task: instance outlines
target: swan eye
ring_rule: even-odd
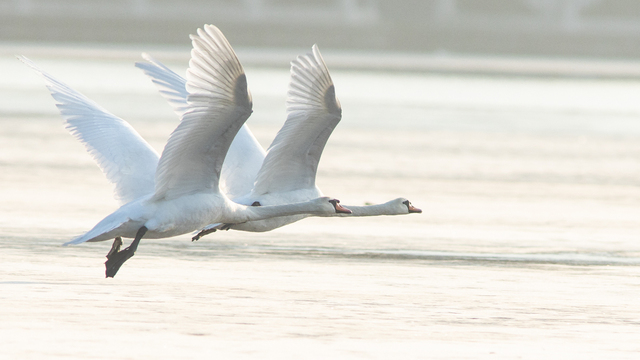
[[[260,202],[259,201],[255,201],[250,205],[253,207],[257,206],[261,206]]]

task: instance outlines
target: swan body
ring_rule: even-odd
[[[292,216],[304,211],[310,214],[322,215],[335,212],[336,208],[332,205],[330,197],[320,197],[308,202],[302,202],[280,206],[254,207],[249,207],[236,204],[221,193],[198,193],[172,199],[154,200],[151,194],[124,205],[98,223],[92,230],[70,241],[65,244],[77,244],[85,242],[94,242],[112,239],[117,237],[134,238],[139,229],[143,226],[147,229],[145,238],[157,239],[180,235],[202,228],[206,225],[220,220],[231,223],[242,222],[258,219],[263,219],[273,216]]]

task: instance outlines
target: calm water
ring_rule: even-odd
[[[117,207],[109,184],[82,147],[66,132],[40,77],[9,55],[0,57],[0,264],[0,358],[31,359],[54,358],[66,359],[357,358],[535,359],[543,358],[637,358],[640,354],[640,157],[640,81],[495,77],[332,71],[345,116],[325,149],[317,181],[325,193],[349,204],[384,201],[403,195],[425,211],[421,215],[362,219],[308,219],[269,233],[218,232],[192,244],[189,235],[163,240],[143,240],[136,256],[122,268],[115,279],[105,279],[103,264],[110,242],[62,248],[61,243],[86,230]],[[46,57],[30,56],[40,66],[128,121],[159,150],[178,121],[147,79],[125,58],[109,60]],[[255,106],[249,125],[265,147],[283,122],[288,70],[285,63],[282,68],[246,68]],[[185,64],[170,63],[179,72]]]

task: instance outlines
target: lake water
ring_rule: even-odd
[[[104,279],[104,264],[110,241],[62,248],[62,243],[83,232],[117,208],[111,187],[82,146],[66,131],[41,78],[9,54],[0,58],[0,357],[5,359],[228,359],[232,358],[313,359],[343,358],[382,359],[443,359],[638,358],[640,351],[640,80],[486,76],[424,73],[331,71],[343,109],[343,119],[325,148],[317,179],[323,193],[354,205],[405,197],[424,210],[420,215],[367,218],[311,218],[268,233],[218,232],[193,243],[189,234],[171,239],[142,241],[135,257],[126,263],[114,279]],[[69,57],[39,52],[31,57],[27,47],[24,53],[40,66],[131,123],[159,152],[178,120],[129,57]],[[265,147],[283,123],[288,71],[286,62],[280,68],[248,66],[246,70],[255,108],[248,124]],[[168,64],[182,73],[187,63],[175,61]]]

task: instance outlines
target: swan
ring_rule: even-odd
[[[335,88],[326,65],[317,46],[313,45],[311,53],[298,57],[292,62],[287,104],[287,119],[266,153],[245,124],[232,143],[222,168],[222,179],[238,188],[229,190],[230,196],[235,202],[246,205],[275,205],[289,202],[305,201],[322,195],[321,191],[315,184],[316,171],[324,147],[333,130],[341,119],[341,106],[335,95]],[[182,114],[185,105],[184,79],[149,55],[142,54],[147,62],[137,62],[136,66],[144,71],[152,80],[177,114]],[[305,218],[309,214],[300,214],[292,216],[271,218],[264,220],[232,224],[217,223],[207,226],[192,239],[195,240],[218,229],[229,229],[258,232],[271,230]],[[397,198],[382,204],[362,206],[346,205],[352,212],[349,216],[397,215],[422,212],[405,198]]]
[[[83,142],[110,180],[116,184],[116,196],[125,204],[99,222],[90,230],[65,244],[75,244],[115,239],[106,261],[106,277],[114,277],[122,264],[134,255],[142,237],[155,239],[174,236],[190,232],[216,222],[234,223],[302,213],[319,215],[350,211],[333,198],[319,197],[310,201],[276,206],[253,207],[238,204],[230,200],[219,188],[220,171],[227,151],[233,139],[252,111],[252,102],[243,68],[230,45],[219,29],[212,25],[206,25],[191,37],[193,47],[186,80],[187,104],[179,124],[170,136],[160,157],[155,161],[157,155],[129,124],[110,114],[99,106],[42,71],[24,56],[20,58],[45,78],[70,131]],[[122,237],[134,239],[128,248],[121,250]],[[90,129],[81,130],[82,118],[89,118]],[[118,148],[118,145],[132,140],[134,147]],[[155,166],[154,178],[144,172]],[[138,164],[143,173],[138,181],[137,168]],[[151,186],[155,189],[149,193],[147,186]]]

